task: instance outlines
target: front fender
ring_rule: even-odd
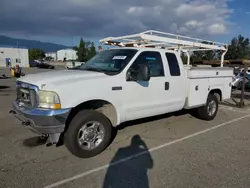
[[[72,99],[68,101],[62,105],[64,109],[65,106],[72,106],[69,108],[74,108],[79,105],[86,102],[90,101],[99,100],[106,101],[114,106],[115,110],[116,110],[117,118],[117,125],[121,123],[125,120],[125,116],[122,116],[122,114],[124,114],[121,107],[121,103],[117,100],[111,99],[112,98],[90,97],[92,98],[88,97],[90,98],[74,99]]]

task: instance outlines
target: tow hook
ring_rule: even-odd
[[[47,141],[49,136],[47,135],[49,134],[43,134],[38,138],[45,144]]]
[[[59,138],[61,133],[56,133],[54,134],[49,134],[48,139],[46,145],[48,147],[55,145],[57,145],[57,144],[59,140]]]
[[[31,122],[29,121],[26,121],[22,122],[22,125],[26,126],[30,126],[31,124]]]
[[[9,113],[12,114],[16,114],[16,111],[12,110],[10,110]]]

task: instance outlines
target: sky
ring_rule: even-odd
[[[250,37],[250,26],[249,22],[250,16],[250,0],[0,0],[0,34],[18,38],[31,39],[68,45],[78,45],[80,37],[87,41],[92,41],[97,44],[100,39],[111,36],[118,36],[137,33],[151,29],[156,30],[206,39],[213,40],[219,42],[230,43],[232,38],[241,34],[246,37]]]

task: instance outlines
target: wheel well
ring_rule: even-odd
[[[209,94],[213,94],[217,97],[218,101],[221,101],[222,99],[222,93],[220,89],[214,89],[210,91]]]
[[[115,107],[110,103],[104,100],[92,100],[80,104],[73,108],[69,114],[67,120],[66,119],[66,124],[65,131],[66,131],[70,123],[77,113],[81,111],[82,110],[95,110],[102,113],[109,119],[113,126],[115,126],[117,123],[117,113]]]

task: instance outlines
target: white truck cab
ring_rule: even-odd
[[[108,145],[112,139],[112,134],[115,128],[124,122],[186,109],[195,109],[199,118],[206,120],[213,120],[217,114],[219,101],[231,98],[231,85],[233,73],[233,69],[221,67],[193,67],[189,64],[184,66],[179,53],[185,48],[179,49],[163,46],[163,42],[169,41],[173,44],[187,43],[191,40],[179,39],[175,40],[169,37],[161,37],[154,35],[150,35],[145,32],[135,35],[104,39],[100,41],[109,45],[114,43],[118,47],[102,51],[76,70],[64,70],[27,75],[17,80],[17,98],[13,103],[12,113],[26,126],[37,133],[48,136],[48,145],[54,144],[59,145],[62,141],[73,155],[78,157],[85,158],[94,156],[102,152]],[[213,44],[207,45],[196,42],[191,46],[202,48],[226,51],[226,47]],[[130,39],[138,36],[142,38],[139,43],[135,40],[125,40],[131,42],[112,42],[121,39]],[[155,47],[157,43],[161,43],[161,48]],[[149,35],[151,39],[149,44],[148,39]]]

